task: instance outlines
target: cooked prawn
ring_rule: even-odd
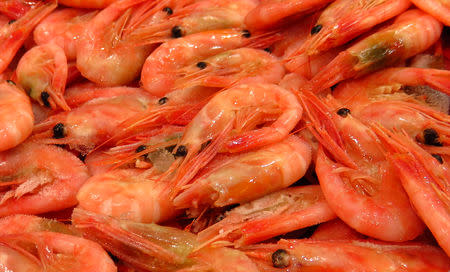
[[[267,41],[275,39],[272,37],[263,37],[259,36],[253,37],[249,37],[247,32],[233,29],[215,30],[202,32],[166,42],[152,52],[145,62],[141,74],[141,83],[144,89],[156,96],[160,97],[174,90],[176,80],[183,75],[178,72],[185,67],[191,65],[195,65],[202,60],[217,55],[226,51],[245,46],[259,47],[267,45]]]
[[[227,241],[232,243],[236,247],[256,243],[286,233],[299,229],[304,228],[333,219],[336,215],[328,206],[319,186],[317,185],[310,185],[287,188],[264,196],[263,197],[237,207],[225,213],[224,219],[200,232],[197,239],[201,242],[218,244],[222,241]]]
[[[411,2],[419,8],[430,14],[443,23],[448,26],[450,26],[450,20],[448,16],[449,13],[450,15],[450,2],[446,0],[411,0]]]
[[[281,240],[276,244],[265,244],[250,246],[246,251],[247,255],[257,262],[259,267],[262,271],[280,271],[281,267],[285,271],[332,271],[339,272],[354,271],[402,271],[402,270],[419,272],[424,271],[431,271],[442,272],[450,270],[450,263],[448,257],[437,247],[415,243],[406,243],[390,244],[371,241],[341,241],[289,240]]]
[[[43,44],[45,45],[36,46],[26,52],[22,57],[17,65],[16,72],[17,81],[31,97],[42,105],[56,109],[57,106],[67,111],[70,109],[63,96],[68,74],[68,68],[67,59],[62,48],[54,44]]]
[[[139,269],[146,271],[182,271],[186,272],[203,271],[226,272],[232,271],[247,272],[257,272],[258,270],[253,262],[242,252],[228,248],[204,248],[196,252],[192,252],[198,245],[194,234],[176,228],[149,224],[135,223],[125,220],[120,220],[109,217],[103,216],[76,208],[72,217],[73,224],[82,232],[84,236],[97,242],[103,246],[115,256]]]
[[[450,174],[447,161],[443,161],[439,156],[434,156],[430,154],[417,145],[406,133],[392,133],[380,126],[375,127],[377,135],[383,140],[387,153],[387,159],[393,164],[397,171],[403,186],[409,197],[415,209],[419,215],[427,225],[439,244],[450,257],[450,255],[450,217],[449,211],[450,205]]]
[[[2,73],[8,66],[19,49],[23,44],[33,29],[41,20],[55,9],[57,5],[53,1],[48,3],[43,3],[37,4],[34,8],[30,9],[27,13],[16,21],[10,21],[10,23],[0,26],[0,73]]]
[[[3,216],[20,213],[35,214],[64,209],[77,204],[76,194],[81,186],[87,179],[89,175],[85,165],[71,153],[58,147],[28,142],[13,149],[0,153],[1,168],[0,166],[2,192],[0,195],[0,216]]]
[[[329,205],[344,222],[359,232],[385,241],[405,241],[413,239],[423,231],[424,226],[413,210],[407,197],[394,170],[386,160],[380,145],[371,129],[352,116],[351,111],[338,105],[332,97],[327,97],[327,104],[318,99],[305,96],[303,99],[312,123],[311,130],[318,140],[327,148],[328,153],[319,147],[316,162],[316,171],[322,190]],[[338,134],[334,135],[326,129],[328,120],[320,120],[318,116],[329,119],[337,126]],[[312,106],[320,105],[324,113],[320,114],[315,112],[320,110]],[[349,157],[352,164],[348,164],[348,158],[343,159],[342,153]],[[335,142],[334,146],[330,145],[330,141]]]
[[[333,0],[289,0],[285,1],[275,0],[264,0],[256,8],[249,12],[245,19],[246,26],[250,29],[265,29],[277,26],[284,19],[288,19],[291,17],[297,18],[318,10],[330,3]]]
[[[393,24],[363,39],[341,53],[314,77],[311,81],[312,88],[316,93],[334,85],[342,80],[359,76],[387,67],[392,66],[427,49],[439,39],[442,29],[442,24],[431,16],[419,10],[409,10],[399,16]]]
[[[23,90],[17,87],[14,82],[10,81],[0,83],[0,108],[3,113],[1,118],[0,135],[0,151],[2,151],[15,147],[25,140],[31,133],[33,128],[34,118],[31,105],[30,100]]]
[[[95,14],[95,12],[90,12],[86,10],[71,8],[63,8],[55,11],[41,21],[36,27],[33,32],[33,38],[37,45],[42,45],[48,43],[53,43],[64,49],[65,54],[68,60],[76,60],[76,44],[79,39],[81,34],[89,21]]]
[[[407,0],[347,0],[339,0],[333,2],[326,8],[322,12],[315,24],[311,29],[309,36],[303,44],[287,56],[289,60],[288,65],[292,66],[292,62],[298,62],[304,55],[308,56],[322,54],[330,49],[344,44],[368,30],[374,26],[398,15],[405,11],[412,4]]]
[[[177,147],[177,152],[184,151],[185,158],[181,160],[181,164],[177,171],[175,179],[174,194],[191,180],[197,172],[211,160],[221,150],[228,152],[240,152],[264,146],[285,139],[300,119],[302,114],[302,108],[294,94],[276,85],[264,83],[252,83],[235,86],[217,94],[203,107],[189,124],[182,138]],[[265,126],[255,129],[258,125],[262,125],[268,122],[272,122],[269,126]]]
[[[247,48],[241,48],[230,50],[205,59],[190,65],[179,70],[177,79],[174,86],[177,90],[195,86],[218,87],[226,88],[236,84],[253,81],[272,83],[278,83],[284,75],[284,68],[280,60],[274,56],[262,50]]]
[[[218,207],[222,207],[228,205],[247,202],[289,186],[302,177],[308,168],[311,160],[311,148],[307,142],[295,136],[291,136],[286,139],[250,152],[231,155],[224,158],[217,156],[212,160],[204,170],[199,172],[198,176],[193,179],[190,184],[184,187],[185,190],[175,197],[174,204],[177,208],[191,208],[195,209],[207,205]]]

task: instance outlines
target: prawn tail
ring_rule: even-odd
[[[343,80],[358,75],[354,68],[355,62],[355,58],[351,56],[347,51],[342,52],[318,73],[311,79],[311,83],[314,93],[318,93],[338,83]]]
[[[65,100],[63,94],[62,95],[62,90],[60,91],[56,91],[52,89],[48,89],[46,90],[50,96],[53,100],[54,104],[55,104],[65,111],[70,111],[71,109],[70,107]]]
[[[220,150],[223,146],[225,141],[231,130],[233,125],[233,121],[230,121],[228,124],[213,140],[209,140],[198,147],[193,147],[189,149],[187,155],[177,170],[175,178],[171,187],[170,199],[173,200],[181,191],[185,189],[187,184],[189,184],[198,172],[201,169],[209,163],[215,156]]]
[[[357,166],[345,151],[343,141],[331,117],[333,113],[329,111],[327,105],[311,92],[307,90],[303,90],[303,92],[299,94],[300,101],[309,120],[308,128],[315,137],[327,151],[331,153],[335,159],[340,161],[345,165],[351,168],[356,168]]]
[[[136,229],[143,233],[136,232],[132,230],[132,226],[128,226],[127,223],[117,219],[90,212],[77,208],[75,208],[72,215],[72,221],[76,228],[80,230],[84,236],[97,242],[114,255],[123,260],[138,267],[142,267],[143,264],[149,263],[149,259],[156,259],[161,262],[170,263],[182,262],[180,256],[145,238],[152,235],[152,227],[146,228],[136,226]]]

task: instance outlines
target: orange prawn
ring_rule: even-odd
[[[0,152],[14,147],[26,140],[33,130],[34,120],[34,114],[33,114],[30,100],[23,90],[17,87],[14,82],[8,80],[7,82],[0,83],[0,108],[3,114],[2,115],[0,130]]]
[[[326,103],[313,95],[306,94],[302,97],[305,109],[312,124],[311,130],[319,142],[323,143],[328,152],[319,147],[316,162],[316,171],[322,190],[329,205],[344,222],[359,232],[385,241],[405,241],[413,239],[423,231],[424,227],[412,208],[408,198],[401,185],[394,170],[385,159],[380,143],[376,139],[373,131],[355,118],[347,108],[342,107],[331,97],[326,97]],[[337,127],[337,136],[326,122],[330,121]]]
[[[174,195],[193,178],[196,173],[212,159],[219,151],[232,152],[240,152],[264,146],[285,139],[300,119],[302,114],[302,108],[294,94],[276,85],[264,83],[251,83],[236,86],[223,91],[215,95],[197,114],[187,127],[184,134],[175,151],[184,154],[185,158],[182,159],[175,178]],[[261,126],[269,121],[270,126]]]
[[[332,219],[336,216],[333,211],[329,208],[319,186],[317,185],[310,185],[287,188],[264,196],[260,198],[235,208],[225,213],[224,218],[219,222],[198,233],[198,239],[201,243],[226,244],[229,242],[236,247],[252,244],[272,238],[279,235],[327,221]]]
[[[89,176],[86,166],[74,155],[69,152],[57,147],[29,142],[21,145],[13,149],[0,153],[1,168],[0,166],[2,192],[0,194],[0,216],[4,216],[19,213],[36,214],[68,208],[77,204],[76,194],[81,186]]]
[[[450,234],[448,231],[450,228],[450,216],[449,212],[450,204],[450,179],[448,163],[439,156],[429,154],[419,146],[405,133],[393,133],[380,126],[374,126],[377,135],[382,139],[387,152],[387,158],[397,171],[403,186],[409,197],[415,209],[433,234],[439,244],[450,257]]]
[[[311,87],[315,92],[319,92],[343,80],[359,76],[385,68],[396,64],[427,49],[439,39],[442,29],[442,24],[431,16],[418,10],[409,10],[399,16],[393,24],[363,39],[341,53],[323,69],[311,79]]]
[[[209,205],[217,207],[221,207],[238,203],[244,203],[256,199],[265,195],[287,187],[292,184],[303,176],[308,168],[311,160],[311,148],[307,142],[295,136],[289,136],[288,138],[260,148],[254,151],[230,155],[225,155],[225,158],[217,156],[187,185],[183,187],[184,190],[174,198],[173,203],[178,208],[191,208],[195,210]]]
[[[30,9],[27,13],[16,21],[10,21],[10,23],[0,26],[0,73],[3,73],[10,63],[19,49],[23,44],[33,29],[41,20],[55,9],[57,5],[53,1],[48,3],[43,3],[37,4],[34,8]]]
[[[22,57],[17,65],[16,72],[17,82],[29,93],[30,97],[39,102],[39,104],[56,109],[57,106],[66,111],[70,110],[63,96],[68,75],[68,68],[67,59],[63,49],[57,45],[53,44],[43,44],[45,45],[36,46],[26,52]]]

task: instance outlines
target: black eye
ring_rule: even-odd
[[[159,99],[158,102],[159,105],[163,105],[163,104],[167,103],[168,99],[167,97],[163,97]]]
[[[429,128],[430,129],[426,129],[423,131],[424,143],[427,145],[438,146],[442,146],[442,143],[439,142],[439,135],[437,131],[435,129]]]
[[[443,164],[443,158],[438,154],[432,154],[433,157],[441,164]]]
[[[242,36],[246,38],[250,38],[251,36],[251,34],[249,30],[243,30],[242,32]]]
[[[184,157],[186,156],[188,151],[186,147],[187,146],[181,145],[177,148],[175,155],[175,157]]]
[[[56,139],[64,138],[65,136],[65,131],[64,124],[60,123],[57,123],[53,128],[53,138]]]
[[[264,52],[265,51],[269,53],[273,53],[272,52],[271,48],[264,48]]]
[[[183,36],[181,27],[177,26],[175,26],[171,29],[172,37],[175,38],[179,38]]]
[[[167,13],[168,15],[172,15],[173,14],[173,10],[169,7],[165,7],[161,10]]]
[[[285,268],[289,266],[289,254],[286,250],[282,249],[277,249],[272,255],[272,262],[274,267],[279,268]]]
[[[145,150],[146,150],[147,146],[143,145],[141,145],[137,147],[135,151],[135,153],[139,153]]]
[[[200,63],[199,61],[196,65],[197,67],[201,69],[205,69],[207,67],[207,63],[202,61]]]
[[[342,117],[348,117],[346,116],[352,112],[347,108],[342,108],[338,110],[337,113],[339,115]]]
[[[322,28],[322,24],[321,26],[320,24],[315,26],[311,29],[311,35],[312,35],[316,34],[320,32]]]
[[[12,24],[16,22],[16,20],[11,20],[7,23],[10,24]]]
[[[44,105],[44,106],[49,107],[50,107],[50,104],[48,100],[49,98],[49,94],[46,92],[42,92],[41,95],[41,99]]]

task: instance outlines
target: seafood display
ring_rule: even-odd
[[[179,272],[426,271],[449,272],[450,266],[450,2],[446,0],[41,0],[4,0],[0,2],[0,186],[0,271],[23,272],[39,271],[96,272]]]

